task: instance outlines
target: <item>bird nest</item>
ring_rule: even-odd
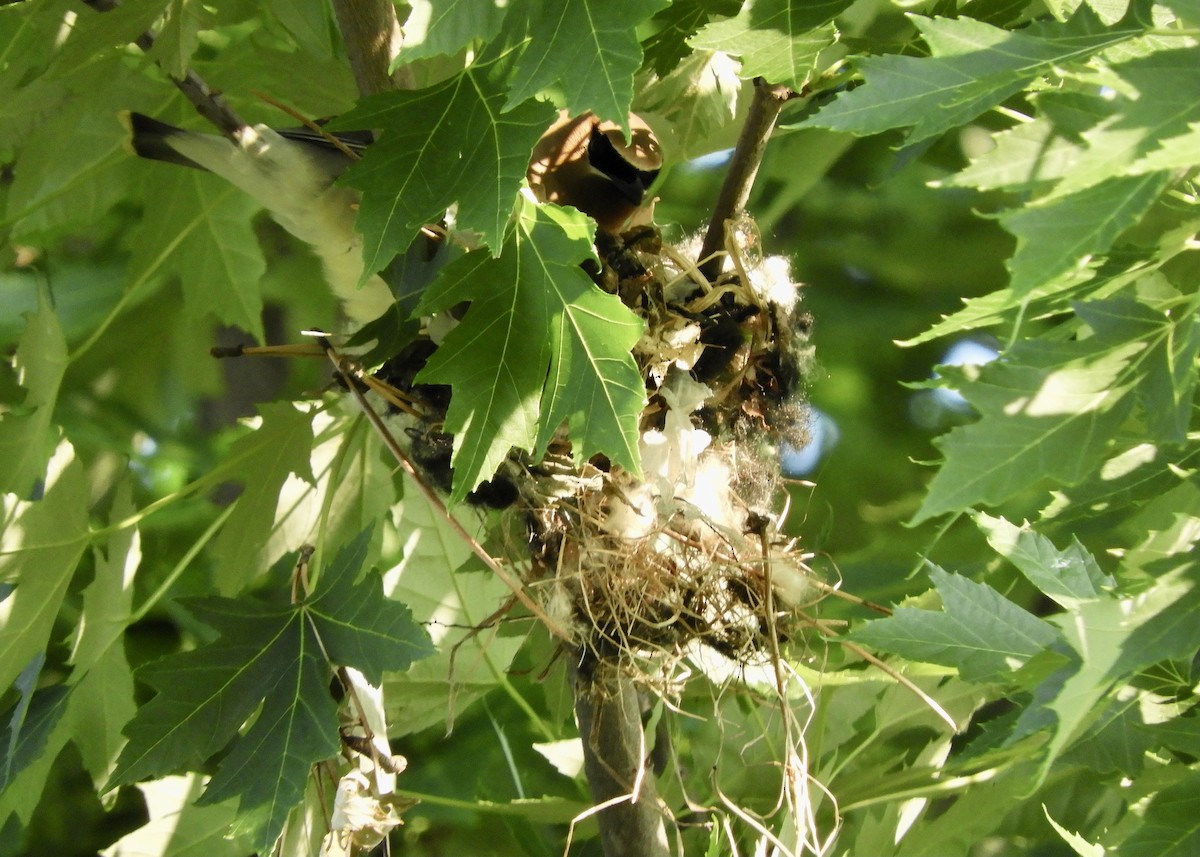
[[[803,445],[808,423],[799,392],[810,361],[808,316],[798,311],[798,289],[784,259],[759,255],[757,235],[749,219],[730,225],[723,270],[711,281],[694,263],[696,245],[667,246],[653,226],[637,227],[618,236],[598,233],[598,264],[589,271],[596,283],[645,320],[645,332],[633,351],[645,383],[647,403],[639,420],[642,475],[636,476],[598,457],[580,464],[572,459],[569,437],[560,437],[540,463],[514,454],[496,476],[472,495],[477,502],[514,508],[531,565],[527,586],[591,658],[643,659],[660,654],[678,654],[699,642],[742,662],[756,658],[787,608],[807,597],[805,557],[780,533],[786,495],[779,478],[779,444]],[[432,483],[448,487],[451,438],[439,432],[436,413],[422,425],[407,429],[415,460],[429,470]],[[426,402],[447,403],[448,391],[411,383],[433,346],[427,343],[410,348],[391,377]]]
[[[696,247],[665,245],[653,227],[636,228],[616,237],[601,232],[597,246],[603,266],[592,277],[646,321],[645,333],[633,350],[646,384],[647,402],[640,423],[641,477],[603,465],[582,473],[576,490],[533,507],[529,527],[531,548],[552,584],[554,605],[593,657],[640,656],[683,651],[698,641],[742,662],[759,654],[779,609],[805,597],[803,556],[779,532],[786,495],[779,482],[779,443],[803,444],[808,426],[798,392],[810,359],[807,317],[797,311],[798,293],[785,260],[757,255],[758,238],[749,220],[732,225],[723,273],[711,283],[692,262]]]

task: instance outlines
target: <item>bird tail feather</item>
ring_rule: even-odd
[[[123,111],[119,116],[129,133],[129,141],[133,151],[138,156],[202,170],[208,169],[180,153],[170,143],[171,138],[183,136],[192,133],[137,112]]]

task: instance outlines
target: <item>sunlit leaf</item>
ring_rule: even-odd
[[[1200,850],[1200,824],[1196,823],[1200,815],[1200,772],[1193,771],[1179,782],[1167,787],[1153,797],[1145,812],[1144,823],[1127,839],[1120,844],[1119,853],[1124,857],[1188,857]]]
[[[867,84],[842,95],[805,124],[860,134],[878,133],[893,128],[909,128],[909,143],[918,142],[970,121],[1017,92],[1058,63],[1083,60],[1142,31],[1134,16],[1137,4],[1128,21],[1111,28],[1105,26],[1086,3],[1081,5],[1069,22],[1036,24],[1017,31],[1008,31],[968,18],[913,18],[932,54],[927,58],[893,55],[865,58],[858,62]]]
[[[339,119],[338,128],[378,128],[381,138],[367,150],[366,156],[346,173],[344,182],[364,192],[357,225],[364,235],[365,276],[384,268],[396,254],[408,246],[422,225],[441,220],[449,206],[458,203],[456,222],[459,229],[478,231],[484,244],[498,252],[534,144],[554,118],[553,108],[542,102],[523,102],[505,112],[507,92],[502,84],[504,67],[498,62],[473,66],[446,81],[423,90],[387,93],[362,100],[357,108]]]
[[[444,310],[464,300],[472,302],[465,318],[450,332],[418,378],[424,382],[450,384],[454,390],[444,428],[455,435],[453,498],[460,500],[480,482],[491,477],[513,447],[541,454],[561,424],[567,423],[575,456],[585,459],[600,451],[628,470],[638,470],[636,419],[644,398],[644,385],[630,352],[643,326],[614,296],[601,292],[578,265],[592,253],[583,215],[525,203],[517,226],[498,259],[478,250],[449,265],[426,294],[417,310],[424,313]]]
[[[1117,430],[1132,409],[1134,380],[1128,375],[1129,366],[1141,351],[1141,345],[1133,342],[1114,347],[1098,342],[1026,342],[1010,356],[969,372],[956,372],[956,387],[981,415],[979,422],[953,429],[937,441],[947,458],[930,485],[916,521],[981,503],[994,504],[1047,480],[1069,485],[1084,479],[1108,449]]]
[[[70,684],[72,691],[69,714],[75,725],[73,733],[85,767],[99,787],[109,776],[118,754],[125,742],[121,732],[136,712],[133,675],[124,647],[125,634],[133,618],[134,579],[142,558],[140,533],[135,527],[127,526],[113,531],[103,552],[95,550],[95,577],[84,592],[82,616],[72,647]],[[130,484],[126,481],[120,485],[110,513],[111,520],[122,522],[135,512]]]
[[[739,0],[676,0],[654,16],[652,23],[658,30],[643,43],[646,63],[661,77],[671,72],[692,51],[687,42],[702,26],[715,16],[731,17],[737,15],[742,4]]]
[[[39,654],[22,672],[14,685],[20,697],[0,731],[0,793],[4,792],[25,768],[45,753],[48,737],[66,711],[68,689],[62,685],[35,689],[45,658]]]
[[[35,501],[20,501],[10,495],[2,497],[4,526],[0,530],[0,581],[16,584],[4,601],[4,621],[0,628],[0,687],[9,687],[26,665],[49,645],[55,620],[78,562],[88,544],[88,486],[83,466],[76,458],[72,446],[63,440],[48,463],[44,494]]]
[[[142,669],[138,675],[159,693],[141,709],[126,730],[129,740],[108,787],[198,765],[232,740],[200,802],[208,804],[238,797],[239,811],[235,831],[246,833],[264,851],[275,841],[289,812],[300,800],[311,764],[335,754],[338,744],[336,705],[328,690],[332,665],[355,666],[376,683],[386,669],[402,669],[430,652],[428,639],[403,605],[381,597],[377,574],[355,583],[365,558],[369,531],[344,549],[322,575],[312,595],[295,604],[211,598],[190,600],[189,606],[201,620],[219,633],[214,643],[161,660]],[[253,726],[235,739],[239,729],[257,711]]]
[[[1027,578],[1045,594],[1064,607],[1070,608],[1080,603],[1100,597],[1104,589],[1111,589],[1115,584],[1112,578],[1103,573],[1094,559],[1076,539],[1066,550],[1060,551],[1047,539],[1027,526],[1017,527],[1002,518],[995,518],[978,512],[975,517],[976,522],[988,537],[989,544],[1018,567]]]
[[[241,857],[250,850],[246,842],[228,836],[227,830],[237,814],[234,801],[201,807],[194,804],[202,791],[203,777],[193,774],[184,776],[173,776],[137,785],[147,804],[148,820],[144,825],[122,837],[102,853],[106,857]]]
[[[58,434],[53,425],[55,406],[62,377],[67,365],[67,345],[46,289],[38,289],[38,312],[26,315],[26,326],[13,359],[18,381],[26,392],[19,408],[0,415],[0,492],[12,493],[22,498],[29,498],[44,474],[47,462],[58,442]]]
[[[503,623],[485,624],[501,609],[511,591],[492,571],[472,568],[469,547],[418,491],[407,492],[401,508],[401,524],[409,539],[403,562],[384,573],[385,590],[411,607],[415,619],[428,627],[438,651],[401,674],[390,677],[384,687],[394,735],[410,734],[444,722],[449,726],[483,696],[506,680],[505,672],[525,641],[524,635],[502,635]],[[474,511],[460,506],[453,511],[469,529],[474,523]]]
[[[489,40],[498,33],[509,4],[498,0],[443,0],[437,3],[419,0],[410,4],[411,10],[404,24],[404,43],[397,59],[401,64],[432,56],[454,54],[478,40]]]
[[[1050,766],[1099,714],[1098,705],[1118,682],[1161,660],[1193,654],[1200,643],[1200,631],[1193,620],[1199,596],[1192,576],[1187,569],[1164,575],[1150,590],[1132,599],[1109,597],[1083,602],[1066,614],[1051,617],[1073,654],[1074,661],[1044,683],[1036,695],[1036,704],[1022,712],[1016,735],[1048,727],[1052,734],[1041,763],[1039,778],[1045,776]]]
[[[740,57],[745,77],[761,76],[770,83],[787,85],[799,92],[816,71],[815,62],[820,52],[831,45],[836,37],[836,30],[829,22],[851,5],[850,0],[824,0],[816,3],[799,0],[752,0],[735,17],[709,24],[687,42],[691,47],[723,52]]]
[[[1112,103],[1099,96],[1073,92],[1062,93],[1051,91],[1039,95],[1033,102],[1041,115],[1032,121],[1020,123],[992,136],[993,148],[972,158],[971,165],[939,183],[948,186],[973,187],[982,190],[1005,188],[1019,191],[1046,190],[1071,171],[1084,148],[1080,134],[1113,113]]]
[[[852,640],[921,661],[955,667],[965,680],[974,682],[1005,681],[1017,669],[1056,640],[1057,634],[1051,626],[1009,601],[989,587],[931,566],[929,574],[942,600],[944,611],[938,612],[902,607],[891,617],[870,622],[851,634]]]
[[[239,463],[235,474],[245,487],[237,501],[239,510],[223,528],[214,548],[218,562],[216,581],[219,591],[225,594],[234,594],[261,572],[264,558],[262,551],[270,538],[281,488],[292,473],[311,484],[315,481],[310,460],[313,442],[312,413],[286,404],[272,404],[262,407],[263,419],[257,429],[234,444],[228,458]]]
[[[1197,381],[1197,358],[1200,353],[1200,322],[1194,309],[1188,309],[1167,315],[1144,303],[1122,297],[1107,301],[1095,301],[1075,307],[1079,317],[1089,325],[1102,340],[1112,343],[1139,341],[1146,348],[1134,367],[1139,376],[1137,396],[1147,422],[1150,438],[1167,443],[1183,443],[1190,424]]]
[[[633,97],[633,77],[642,64],[642,50],[637,37],[637,27],[666,5],[669,0],[627,0],[621,3],[590,0],[522,0],[508,16],[505,27],[516,27],[518,9],[528,42],[516,64],[505,109],[511,108],[541,92],[552,90],[561,94],[568,111],[574,115],[591,111],[603,118],[624,123]]]
[[[1000,223],[1017,238],[1017,249],[1008,264],[1012,279],[1012,290],[1018,297],[1064,274],[1074,273],[1079,280],[1089,279],[1093,273],[1086,268],[1095,255],[1108,251],[1118,236],[1136,223],[1159,197],[1169,178],[1166,173],[1153,173],[1142,176],[1113,178],[1068,196],[1057,197],[999,215]]]
[[[1158,52],[1113,67],[1114,72],[1135,89],[1127,96],[1118,94],[1112,110],[1113,115],[1081,134],[1086,147],[1050,196],[1065,196],[1121,175],[1152,172],[1147,157],[1156,151],[1162,142],[1186,134],[1190,123],[1200,122],[1200,48],[1191,47]],[[1138,161],[1143,161],[1136,170],[1129,169]]]

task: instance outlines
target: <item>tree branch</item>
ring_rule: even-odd
[[[394,75],[389,75],[389,68],[398,54],[403,37],[392,0],[332,0],[332,4],[348,57],[360,94],[365,96],[392,90],[413,88],[411,77],[406,67],[399,68]]]
[[[648,769],[638,694],[631,680],[614,660],[599,657],[588,675],[576,672],[574,682],[576,715],[582,739],[585,769],[595,805],[610,804],[596,813],[605,857],[670,857],[663,815],[660,809],[653,776]]]
[[[754,95],[704,238],[698,261],[699,269],[709,281],[715,281],[720,273],[722,265],[720,253],[725,247],[726,223],[738,215],[746,205],[768,141],[773,131],[777,118],[785,103],[798,94],[785,86],[767,84],[761,77],[754,80]]]
[[[189,68],[181,78],[167,72],[169,78],[201,115],[231,140],[236,140],[237,133],[247,126],[246,122],[228,105],[220,93],[208,86],[206,82]],[[100,13],[111,11],[120,5],[119,0],[82,0],[86,5]],[[153,46],[155,38],[153,32],[147,31],[137,37],[134,42],[142,51],[148,53]]]

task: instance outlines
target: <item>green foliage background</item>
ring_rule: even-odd
[[[681,237],[705,223],[722,173],[683,162],[732,145],[753,75],[806,93],[784,112],[750,202],[767,251],[791,257],[814,327],[819,369],[808,395],[839,431],[810,482],[793,486],[790,526],[827,582],[898,610],[887,619],[828,598],[813,611],[917,681],[961,726],[956,735],[917,698],[827,636],[794,638],[786,655],[815,693],[793,701],[805,731],[814,811],[832,854],[1200,854],[1200,721],[1195,717],[1200,496],[1195,474],[1200,128],[1200,9],[1195,2],[830,1],[444,2],[408,53],[419,90],[358,104],[329,10],[316,4],[129,2],[103,15],[69,0],[32,0],[0,6],[0,222],[7,233],[0,283],[0,334],[11,357],[0,372],[0,688],[5,688],[0,764],[0,854],[242,854],[272,839],[285,806],[257,796],[255,780],[198,801],[198,782],[177,776],[133,787],[122,759],[129,724],[142,744],[174,659],[231,645],[194,605],[250,603],[289,626],[286,555],[308,541],[318,546],[313,567],[336,577],[341,547],[374,525],[366,558],[393,622],[357,615],[351,624],[391,645],[421,648],[425,625],[438,652],[406,669],[404,657],[355,664],[384,675],[397,750],[410,759],[400,787],[423,801],[392,840],[395,853],[561,854],[570,820],[589,805],[583,781],[559,773],[538,750],[574,736],[565,672],[544,636],[518,620],[472,637],[464,629],[489,617],[506,590],[392,473],[366,423],[321,390],[329,374],[317,361],[216,363],[206,353],[217,340],[296,341],[296,330],[336,316],[314,260],[235,191],[206,175],[138,161],[124,150],[120,109],[195,124],[166,75],[193,67],[252,121],[281,122],[252,92],[263,91],[311,116],[343,114],[397,132],[352,181],[365,190],[361,228],[380,267],[451,202],[487,245],[452,268],[486,272],[501,294],[529,294],[513,260],[532,252],[568,284],[532,323],[546,327],[585,308],[613,323],[536,358],[568,364],[588,343],[621,354],[631,334],[599,293],[575,288],[583,220],[556,211],[510,217],[529,146],[555,106],[619,117],[631,106],[658,122],[674,164],[657,191],[666,234]],[[779,727],[767,695],[696,678],[682,703],[699,718],[668,717],[679,757],[695,776],[663,783],[664,800],[710,806],[715,827],[686,833],[687,853],[750,853],[756,834],[724,801],[766,815],[777,794]],[[515,437],[483,419],[469,431],[473,473],[483,473],[512,443],[538,449],[561,419],[594,432],[587,443],[617,458],[629,454],[630,401],[587,424],[582,403],[553,396],[536,371],[511,392],[518,402],[540,401]],[[220,772],[221,752],[195,737],[132,776]],[[965,337],[1001,351],[987,366],[934,367]],[[477,356],[449,354],[444,377],[482,365],[528,368],[528,353]],[[466,277],[434,286],[425,302],[484,301]],[[154,813],[186,804],[173,838],[156,832]],[[575,365],[584,382],[619,390],[619,376]],[[332,747],[328,733],[306,741],[301,770]],[[152,23],[160,34],[149,57],[129,44]],[[574,833],[576,853],[599,853],[586,822]],[[969,407],[948,406],[935,390],[954,389]],[[293,823],[283,847],[306,853]],[[471,165],[448,171],[447,152]]]

